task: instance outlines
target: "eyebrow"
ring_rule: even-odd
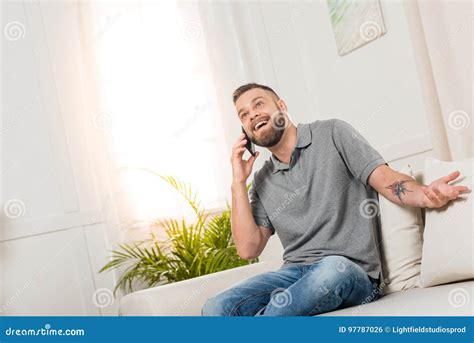
[[[255,98],[250,102],[252,103],[259,99],[260,98],[264,99],[263,98],[263,96],[259,96]],[[238,111],[238,116],[240,116],[241,112],[245,109],[242,108],[242,109]]]

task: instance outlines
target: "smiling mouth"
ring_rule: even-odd
[[[259,131],[263,128],[266,127],[269,121],[265,120],[261,121],[254,126],[254,132],[258,132]]]

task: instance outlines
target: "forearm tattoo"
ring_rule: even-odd
[[[403,201],[401,197],[403,195],[405,195],[405,192],[412,192],[412,191],[407,189],[406,187],[406,183],[414,180],[403,180],[401,181],[397,181],[386,187],[385,188],[391,190],[393,195],[397,196],[402,204],[403,202]]]

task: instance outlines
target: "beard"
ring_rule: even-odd
[[[277,144],[281,139],[285,131],[286,127],[282,127],[276,126],[276,129],[272,123],[270,123],[269,127],[263,130],[265,131],[258,132],[258,137],[254,136],[256,135],[249,136],[249,140],[256,145],[259,146],[268,148],[273,146]],[[270,122],[273,121],[270,118]]]

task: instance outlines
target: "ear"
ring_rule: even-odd
[[[287,111],[287,106],[284,100],[280,98],[277,102],[277,104],[280,110],[288,112]]]

